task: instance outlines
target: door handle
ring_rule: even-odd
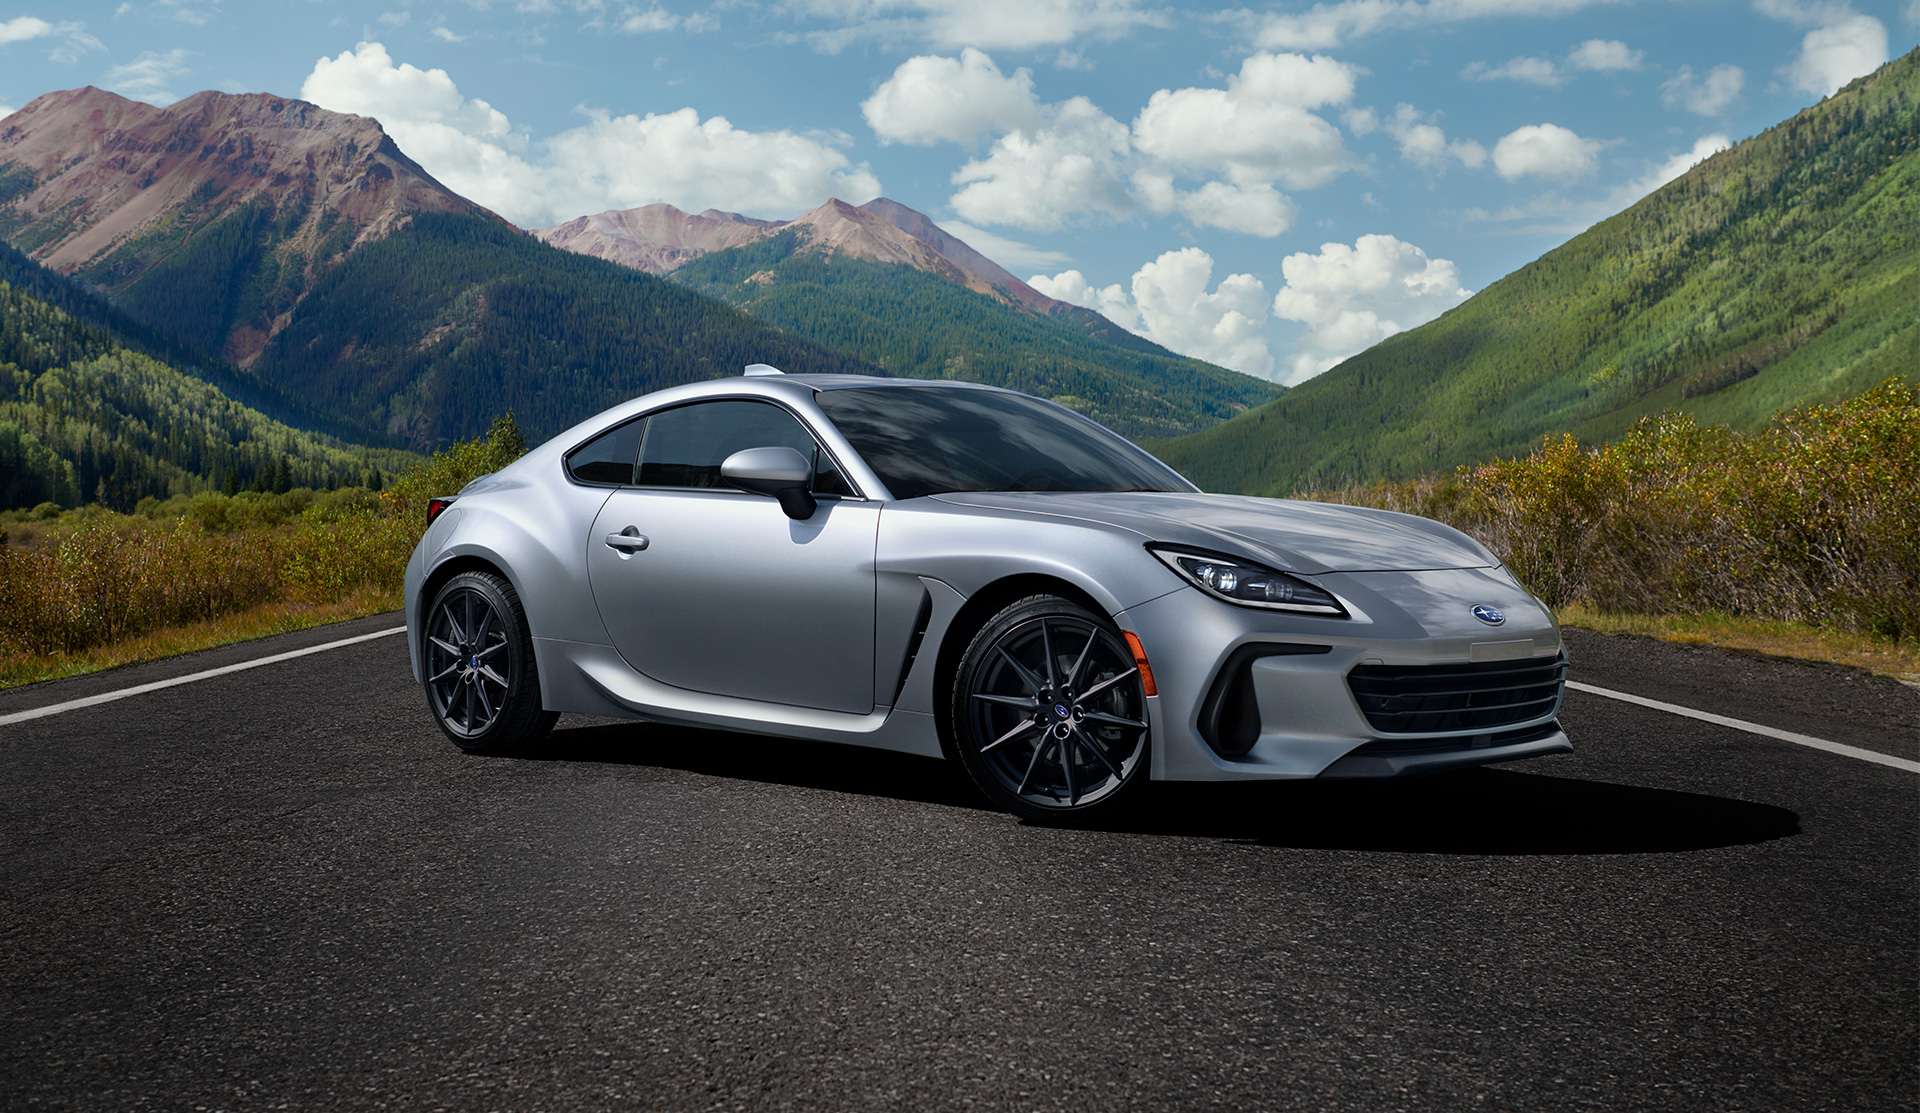
[[[649,546],[649,539],[639,533],[636,527],[628,526],[619,533],[606,535],[604,542],[608,547],[628,553],[644,550]]]

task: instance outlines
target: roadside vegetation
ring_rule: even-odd
[[[1585,448],[1570,436],[1545,438],[1534,452],[1421,479],[1300,493],[1302,497],[1417,513],[1451,523],[1481,540],[1571,625],[1847,663],[1885,673],[1920,675],[1920,438],[1920,383],[1891,379],[1850,402],[1796,407],[1759,432],[1743,434],[1675,414],[1646,418],[1616,443]],[[93,506],[68,512],[51,505],[0,514],[0,688],[399,608],[405,561],[424,528],[426,503],[518,458],[526,443],[509,414],[484,436],[458,444],[398,474],[379,491],[362,485],[327,491],[208,493],[144,500],[128,515]]]
[[[1889,672],[1920,672],[1920,419],[1920,390],[1914,382],[1892,379],[1848,402],[1791,408],[1758,432],[1744,434],[1672,413],[1644,418],[1617,442],[1584,448],[1570,435],[1545,438],[1531,454],[1458,469],[1450,475],[1302,493],[1298,497],[1398,510],[1443,520],[1483,541],[1537,596],[1582,625],[1668,636],[1719,629],[1754,648],[1865,662],[1885,650]],[[1835,636],[1854,648],[1835,653]]]
[[[142,501],[127,515],[94,505],[68,512],[51,503],[0,517],[0,688],[23,684],[399,608],[405,563],[426,524],[425,503],[517,458],[526,447],[511,413],[496,420],[488,434],[442,451],[380,485],[318,491],[300,486],[284,491],[211,492]]]

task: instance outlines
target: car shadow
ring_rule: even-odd
[[[1621,784],[1501,767],[1480,767],[1409,781],[1320,781],[1159,784],[1129,813],[1081,825],[1087,829],[1139,835],[1203,838],[1271,847],[1496,856],[1676,853],[1759,843],[1799,835],[1799,816],[1785,808],[1698,793]],[[704,775],[851,793],[982,811],[993,809],[956,764],[874,749],[652,724],[619,722],[558,729],[537,749],[518,760],[584,762],[676,769]]]

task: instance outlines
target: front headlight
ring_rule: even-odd
[[[1228,602],[1245,606],[1327,616],[1347,617],[1347,612],[1333,595],[1300,578],[1240,559],[1205,552],[1149,545],[1150,551],[1186,580],[1207,593]]]

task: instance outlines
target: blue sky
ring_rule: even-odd
[[[533,0],[36,3],[0,7],[0,111],[10,112],[43,92],[91,84],[162,105],[202,89],[277,93],[379,118],[401,147],[447,184],[527,228],[657,201],[789,218],[834,195],[859,204],[881,193],[924,212],[1048,294],[1090,306],[1174,349],[1279,381],[1297,382],[1396,331],[1426,321],[1722,147],[1772,125],[1916,44],[1920,0],[1337,0],[1228,8],[1105,0]]]

